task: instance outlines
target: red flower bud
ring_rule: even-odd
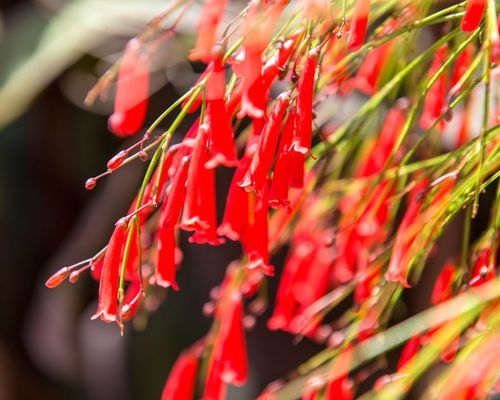
[[[113,171],[117,169],[121,166],[123,162],[126,158],[128,154],[126,151],[120,151],[120,152],[110,159],[107,164],[107,167],[109,171]]]
[[[44,285],[48,288],[54,288],[58,286],[64,281],[67,279],[71,272],[70,268],[64,267],[58,271],[50,277],[48,279]]]

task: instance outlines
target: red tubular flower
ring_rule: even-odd
[[[354,79],[354,87],[367,95],[373,95],[377,90],[381,75],[386,65],[395,43],[390,41],[370,51],[361,65]]]
[[[206,90],[206,99],[205,122],[207,124],[209,131],[211,158],[204,164],[208,168],[214,168],[219,165],[224,165],[229,167],[237,165],[236,149],[234,145],[233,134],[231,126],[231,117],[226,108],[225,99],[225,73],[222,58],[222,54],[216,56],[212,62],[213,66],[212,71],[208,80]]]
[[[412,360],[419,350],[422,344],[420,335],[415,335],[408,340],[404,346],[401,353],[400,357],[398,361],[397,368],[398,371],[402,369],[406,364]]]
[[[249,207],[249,193],[242,189],[239,185],[250,165],[251,161],[251,157],[247,153],[241,160],[239,165],[235,172],[230,185],[226,203],[225,211],[222,223],[217,230],[217,235],[224,236],[232,240],[239,240],[246,231],[248,223]]]
[[[290,187],[300,189],[304,187],[305,165],[306,155],[299,152],[294,151],[290,151],[289,157],[290,159],[290,164],[289,177]]]
[[[328,384],[325,395],[325,400],[352,400],[354,397],[354,392],[353,388],[352,383],[347,376],[344,376],[339,378],[335,379]]]
[[[186,181],[188,174],[189,158],[188,156],[184,156],[177,165],[177,169],[174,176],[166,197],[162,205],[160,216],[159,225],[165,227],[175,227],[179,219],[186,194]]]
[[[485,282],[494,278],[496,274],[495,269],[495,257],[491,260],[491,250],[488,246],[479,251],[475,258],[475,261],[472,270],[472,275],[469,284],[474,287],[477,287]]]
[[[208,169],[204,166],[209,156],[208,145],[208,137],[209,129],[204,123],[199,129],[194,149],[192,153],[188,171],[186,198],[181,224],[182,229],[196,232],[189,238],[190,242],[199,243],[209,243],[215,245],[220,244],[224,241],[216,237],[216,230],[217,218],[216,214],[215,193],[215,177],[213,169]]]
[[[120,310],[120,315],[121,319],[126,321],[131,320],[134,316],[140,303],[140,301],[142,294],[142,289],[141,285],[140,280],[136,279],[131,282],[127,288],[124,295],[123,304]]]
[[[216,317],[219,321],[219,328],[214,341],[208,367],[207,378],[204,392],[203,399],[219,399],[224,398],[225,384],[230,383],[239,386],[243,384],[247,379],[247,359],[245,337],[242,320],[243,316],[243,307],[241,297],[239,293],[230,287],[224,286],[222,290],[223,296],[219,302],[216,313]]]
[[[294,131],[294,136],[292,144],[292,149],[296,152],[306,155],[310,153],[312,137],[312,123],[313,101],[315,76],[319,53],[317,47],[309,52],[305,66],[297,86],[298,93],[296,103],[296,115]]]
[[[453,88],[459,80],[469,67],[472,61],[472,57],[474,52],[474,46],[471,44],[464,49],[457,58],[456,62],[455,62],[451,76],[450,83],[452,87],[451,92],[454,92]]]
[[[268,223],[268,205],[267,190],[268,183],[266,186],[263,197],[253,197],[253,202],[250,203],[247,230],[242,240],[243,246],[248,256],[248,263],[246,267],[249,272],[258,272],[270,276],[274,276],[274,267],[269,264],[269,246]]]
[[[467,32],[471,32],[475,30],[480,24],[484,13],[485,12],[487,0],[468,0],[466,6],[465,13],[462,19],[461,23],[461,27],[462,31]]]
[[[318,400],[319,398],[319,390],[316,388],[306,388],[301,398],[301,400]]]
[[[335,374],[335,378],[330,381],[326,389],[325,400],[352,400],[354,395],[352,384],[348,376],[348,373],[351,368],[353,357],[353,352],[352,345],[348,344],[342,351],[333,361],[331,371]]]
[[[230,294],[227,309],[224,310],[225,314],[221,323],[221,328],[218,339],[220,340],[221,362],[222,366],[221,371],[221,376],[224,382],[231,383],[238,386],[242,385],[247,379],[247,360],[245,336],[242,320],[243,316],[243,307],[240,295],[235,292]]]
[[[290,202],[288,198],[288,193],[290,184],[291,156],[292,155],[290,151],[293,137],[293,132],[296,115],[293,109],[289,114],[283,128],[279,142],[275,166],[269,196],[269,205],[272,207],[286,207],[288,210]]]
[[[305,274],[305,269],[312,262],[313,252],[313,247],[309,244],[305,243],[293,244],[292,251],[284,266],[283,272],[280,280],[276,297],[276,302],[272,317],[268,320],[267,325],[269,329],[274,330],[280,329],[284,330],[288,330],[290,324],[297,311],[294,287],[297,281],[302,281]]]
[[[421,179],[410,193],[408,207],[399,226],[396,236],[392,254],[388,269],[385,276],[386,280],[391,281],[399,282],[405,287],[411,287],[407,281],[407,253],[417,234],[415,230],[409,232],[411,227],[417,218],[423,205],[424,197],[422,192],[428,188],[428,181],[425,179]]]
[[[178,290],[178,286],[175,278],[176,274],[176,265],[175,254],[176,250],[175,233],[175,226],[179,220],[186,193],[185,184],[188,172],[189,159],[186,155],[180,162],[177,170],[173,178],[168,194],[162,205],[157,233],[157,261],[155,273],[155,284],[166,288],[172,286],[173,290]]]
[[[176,250],[175,233],[175,228],[170,226],[159,226],[156,234],[157,244],[157,260],[154,279],[154,282],[158,285],[166,288],[171,287],[175,290],[180,290],[176,281],[176,271],[175,254]]]
[[[319,321],[315,319],[315,315],[308,313],[308,309],[327,292],[330,282],[331,270],[335,256],[333,249],[325,238],[330,237],[332,233],[322,228],[317,229],[320,222],[306,209],[313,210],[316,203],[310,199],[309,204],[304,210],[305,214],[301,217],[309,223],[297,226],[291,244],[291,250],[285,264],[278,288],[275,307],[272,316],[268,322],[268,327],[273,330],[282,329],[295,334],[301,333],[312,337],[319,326]]]
[[[141,52],[141,44],[139,40],[134,38],[128,42],[121,62],[117,80],[117,87],[113,114],[110,117],[108,122],[111,131],[121,138],[135,134],[142,126],[145,119],[148,101],[150,74],[148,61]]]
[[[267,96],[268,92],[265,87],[262,77],[262,70],[263,66],[262,55],[268,44],[273,30],[278,19],[287,3],[279,1],[270,4],[265,7],[259,0],[252,0],[249,4],[249,9],[245,20],[244,27],[245,39],[243,45],[244,53],[240,53],[244,58],[233,66],[236,74],[242,78],[242,89],[241,108],[238,114],[238,118],[242,118],[246,115],[257,120],[262,119],[265,115],[265,107],[267,103]]]
[[[49,277],[45,284],[46,288],[54,288],[58,286],[64,281],[67,279],[71,272],[72,271],[68,267],[64,267]]]
[[[456,268],[452,262],[448,262],[443,268],[438,277],[435,283],[431,297],[432,304],[437,304],[447,300],[451,298],[453,294],[453,279],[455,274]]]
[[[170,373],[166,382],[162,393],[161,400],[191,400],[194,398],[199,361],[198,357],[191,349],[182,353],[181,354],[176,361]]]
[[[192,60],[199,60],[208,63],[211,58],[213,48],[217,40],[217,29],[226,9],[227,0],[205,0],[204,6],[200,12],[200,17],[197,23],[198,38],[194,49],[190,53],[189,58]]]
[[[352,50],[357,50],[364,42],[366,34],[368,19],[370,8],[370,0],[357,0],[355,6],[350,28],[348,42],[348,48]]]
[[[104,257],[102,270],[100,280],[98,302],[97,312],[91,319],[101,318],[104,322],[113,322],[116,320],[118,297],[118,291],[120,268],[120,264],[122,253],[122,249],[127,236],[127,229],[126,225],[119,222],[116,226],[111,237]]]
[[[280,94],[277,99],[274,105],[268,120],[259,138],[258,147],[253,157],[250,167],[240,185],[244,189],[253,191],[260,196],[262,196],[268,173],[272,165],[277,145],[283,119],[287,108],[289,104],[289,92]]]
[[[265,101],[264,94],[261,89],[262,51],[261,49],[254,49],[246,45],[244,52],[243,59],[240,67],[235,69],[236,73],[241,76],[243,80],[242,87],[241,108],[237,115],[240,119],[247,115],[248,116],[255,119],[262,119],[265,115]]]
[[[423,111],[420,120],[420,126],[424,129],[429,129],[442,114],[446,103],[447,87],[448,83],[447,72],[444,71],[426,94],[424,102]],[[441,67],[446,60],[448,52],[448,47],[444,45],[437,50],[434,59],[430,67],[427,75],[427,79],[433,76]],[[443,117],[438,125],[438,129],[442,131],[447,126]]]
[[[385,276],[387,280],[398,282],[405,287],[410,287],[407,278],[412,257],[415,253],[410,250],[417,238],[420,232],[422,227],[426,225],[433,210],[446,200],[454,186],[456,175],[446,175],[433,183],[433,186],[439,185],[432,198],[429,206],[421,214],[424,198],[421,193],[426,190],[427,185],[426,180],[420,180],[410,194],[409,205],[396,234],[395,242],[393,247],[393,251],[387,272]]]

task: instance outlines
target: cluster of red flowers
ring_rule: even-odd
[[[270,255],[288,238],[291,247],[281,275],[272,317],[267,326],[332,344],[340,333],[327,329],[317,308],[331,291],[347,287],[354,292],[354,311],[345,321],[358,320],[354,335],[348,340],[343,336],[341,353],[348,361],[353,350],[349,340],[362,342],[374,335],[390,308],[382,293],[385,282],[393,282],[409,288],[415,260],[430,252],[443,224],[436,220],[451,201],[461,169],[411,172],[411,182],[398,178],[404,156],[414,143],[407,139],[416,110],[412,104],[423,104],[419,125],[427,131],[445,131],[453,100],[469,89],[464,78],[478,65],[472,60],[483,52],[472,42],[458,53],[450,41],[437,46],[434,57],[420,76],[428,85],[420,99],[400,99],[386,114],[381,129],[371,124],[365,138],[354,129],[345,132],[352,136],[344,157],[358,154],[353,163],[333,167],[316,152],[315,143],[325,140],[325,148],[345,137],[319,130],[323,137],[314,138],[315,108],[323,97],[335,94],[343,98],[356,89],[378,101],[372,109],[382,105],[376,96],[402,67],[395,61],[406,44],[403,34],[407,24],[425,16],[429,8],[405,4],[397,16],[389,16],[373,34],[370,46],[364,47],[371,8],[380,2],[357,0],[350,14],[345,9],[308,6],[307,26],[285,25],[278,36],[273,35],[289,2],[252,0],[232,25],[239,25],[242,40],[228,50],[230,32],[220,36],[219,32],[227,0],[206,0],[197,27],[200,35],[188,58],[207,64],[204,73],[180,103],[182,110],[172,128],[148,145],[154,134],[149,129],[139,143],[111,158],[103,175],[88,180],[85,187],[92,189],[100,177],[113,172],[134,158],[148,159],[148,151],[157,145],[142,187],[131,206],[128,215],[118,221],[107,246],[93,258],[58,271],[46,284],[54,288],[67,278],[73,283],[86,268],[99,283],[98,309],[94,317],[121,325],[140,311],[144,296],[156,286],[179,290],[176,272],[183,255],[177,245],[178,230],[191,232],[190,243],[220,245],[227,239],[241,242],[244,254],[240,263],[231,264],[214,300],[213,329],[201,340],[180,355],[165,385],[162,399],[192,399],[198,391],[206,399],[223,399],[227,384],[240,385],[246,382],[248,373],[245,337],[245,300],[255,297],[263,280],[276,274]],[[147,45],[134,38],[127,46],[118,71],[115,109],[109,120],[110,129],[118,136],[134,135],[142,128],[146,115],[150,71]],[[466,286],[478,286],[495,277],[495,250],[485,238],[474,254],[469,281],[459,282],[457,268],[452,262],[444,267],[433,292],[432,304],[444,303]],[[351,399],[354,394],[353,382],[346,373],[332,381],[306,387],[303,399]],[[460,24],[462,32],[479,33],[488,1],[468,0]],[[235,167],[220,225],[216,209],[215,168]],[[397,369],[402,371],[422,345],[432,340],[433,330],[413,336],[404,347]],[[170,135],[187,112],[198,116],[180,144],[169,146]],[[470,103],[460,114],[462,120],[456,146],[465,146],[470,139]],[[353,183],[339,190],[328,185],[328,174],[347,173]],[[498,29],[487,31],[491,63],[498,62]],[[456,337],[444,359],[451,360],[457,349],[460,337]],[[144,243],[141,232],[154,230],[154,243]],[[406,206],[400,217],[397,212],[402,198],[406,198]],[[233,121],[241,121],[247,128],[237,129]],[[495,146],[482,149],[487,154],[494,154]],[[362,62],[351,55],[367,54]],[[229,83],[225,80],[228,70],[234,75]],[[283,92],[273,97],[270,92],[277,88]],[[202,388],[196,385],[204,373]],[[269,390],[262,398],[272,398]],[[202,357],[207,366],[201,371]],[[354,118],[357,124],[365,115]]]

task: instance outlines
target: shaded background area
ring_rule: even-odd
[[[134,328],[129,325],[122,339],[116,326],[88,320],[96,308],[97,283],[85,276],[75,285],[64,284],[52,291],[44,287],[45,278],[61,267],[92,256],[107,242],[115,221],[126,212],[141,178],[145,165],[138,161],[105,179],[91,193],[84,189],[84,180],[104,170],[107,160],[126,144],[115,138],[107,130],[107,116],[111,110],[111,100],[87,110],[81,105],[86,92],[117,56],[128,38],[136,34],[154,14],[163,9],[167,1],[116,1],[82,1],[47,0],[43,1],[0,1],[0,85],[15,73],[22,77],[10,90],[26,103],[11,102],[0,94],[0,176],[0,399],[158,399],[168,372],[178,353],[201,337],[212,323],[201,311],[211,289],[221,281],[227,264],[238,256],[239,248],[234,242],[218,247],[188,245],[186,236],[181,237],[184,259],[179,275],[180,293],[167,292],[165,301],[144,325]],[[287,334],[265,330],[266,314],[248,334],[251,379],[246,388],[230,392],[229,399],[251,399],[270,381],[285,374],[321,348],[307,341],[293,346],[293,338]],[[184,60],[190,43],[183,35],[160,49],[153,78],[153,90],[148,121],[167,107],[179,93],[195,81],[199,66],[188,65]],[[431,263],[429,277],[404,295],[408,314],[425,309],[439,266],[459,248],[461,223],[457,222],[443,240],[444,245]],[[217,171],[219,217],[232,170]],[[52,33],[59,41],[53,49],[40,55],[42,44],[50,42],[46,27],[55,15],[61,17]],[[476,238],[487,219],[489,204],[485,204],[474,226]],[[25,56],[38,56],[37,62],[27,66],[19,63]],[[21,109],[25,111],[8,123],[3,122]],[[272,261],[279,267],[284,256],[283,252]],[[278,279],[272,279],[270,290],[275,291]],[[187,127],[185,123],[178,132],[178,141]],[[129,7],[128,14],[121,15]]]

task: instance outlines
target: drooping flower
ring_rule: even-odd
[[[242,319],[243,319],[243,308],[241,294],[230,285],[228,285],[226,280],[221,290],[222,296],[218,303],[215,316],[218,321],[218,329],[214,341],[209,361],[205,387],[203,399],[219,399],[224,398],[225,387],[227,383],[239,386],[246,382],[248,373],[247,368],[246,342]]]
[[[411,337],[405,344],[401,352],[400,357],[398,361],[397,368],[398,372],[400,370],[413,359],[421,347],[422,345],[422,340],[421,336],[417,334]]]
[[[310,154],[312,137],[312,124],[314,88],[315,76],[319,53],[317,48],[311,50],[308,54],[304,69],[301,75],[297,86],[296,113],[293,139],[292,144],[293,151],[306,155]]]
[[[250,154],[245,154],[241,160],[234,174],[229,188],[223,220],[217,231],[218,235],[227,237],[232,240],[239,240],[246,231],[247,230],[249,214],[249,193],[240,187],[239,184],[244,177],[250,165],[252,159]]]
[[[120,137],[124,137],[132,135],[138,132],[143,125],[145,119],[147,108],[149,91],[150,71],[149,63],[145,55],[141,53],[141,44],[139,40],[135,38],[128,42],[120,64],[120,68],[118,73],[116,94],[113,114],[109,118],[109,126],[112,132]]]
[[[452,71],[450,81],[450,86],[452,87],[451,92],[454,92],[453,88],[457,83],[462,76],[467,70],[472,62],[472,58],[474,51],[474,45],[468,45],[460,54],[457,58]]]
[[[437,186],[435,193],[433,194],[429,205],[422,212],[425,196],[422,195],[429,189],[428,184],[426,179],[422,179],[418,182],[410,193],[409,204],[397,231],[392,254],[388,269],[385,276],[388,281],[398,282],[405,287],[410,287],[407,277],[412,259],[415,252],[411,250],[421,230],[428,222],[434,210],[446,201],[455,183],[456,175],[452,174],[439,179],[435,186]]]
[[[372,250],[377,244],[381,244],[386,238],[388,233],[387,223],[391,215],[390,210],[390,200],[394,190],[394,182],[388,179],[384,179],[373,189],[369,187],[349,193],[340,201],[339,207],[342,213],[335,241],[335,248],[337,256],[334,268],[335,277],[340,282],[345,282],[351,279],[355,274],[366,270]],[[381,172],[390,159],[396,142],[404,125],[405,117],[403,110],[404,102],[401,102],[390,110],[379,135],[376,140],[368,144],[356,171],[356,177],[366,177],[373,176]]]
[[[370,8],[370,0],[357,0],[355,6],[351,22],[348,41],[348,48],[352,50],[357,50],[364,42],[366,34],[368,19]]]
[[[467,32],[471,32],[475,30],[480,24],[485,11],[486,7],[487,0],[468,0],[466,6],[464,15],[461,21],[461,27],[462,31]]]
[[[141,297],[143,294],[141,283],[139,279],[135,279],[130,282],[125,292],[121,308],[120,309],[120,318],[125,321],[131,320],[134,316],[139,306]]]
[[[274,267],[269,264],[269,244],[268,221],[268,189],[270,183],[266,182],[262,196],[255,196],[249,193],[249,210],[247,230],[241,241],[245,251],[248,256],[248,263],[245,268],[250,272],[256,272],[260,274],[264,274],[270,276],[274,276]]]
[[[173,290],[178,290],[178,286],[175,277],[176,273],[175,258],[176,249],[175,234],[175,226],[179,220],[186,193],[185,188],[189,162],[189,158],[187,156],[182,159],[174,176],[170,187],[161,209],[157,233],[157,261],[155,273],[155,283],[160,286],[167,287],[172,286]]]
[[[433,291],[431,296],[431,300],[432,304],[438,304],[451,298],[453,294],[453,279],[456,271],[456,267],[452,262],[448,262],[443,268],[438,277],[434,285]]]
[[[119,221],[116,226],[111,237],[103,260],[103,264],[100,279],[98,302],[97,312],[91,319],[101,318],[104,322],[115,322],[117,317],[119,280],[122,251],[127,235],[127,226]]]
[[[213,169],[208,169],[205,165],[209,157],[208,140],[209,129],[204,123],[199,128],[196,140],[189,165],[186,192],[186,197],[181,224],[181,228],[188,231],[194,231],[194,234],[189,238],[190,242],[199,243],[209,243],[215,245],[220,244],[224,241],[217,237],[216,230],[217,218],[216,214],[215,193],[215,177]]]
[[[244,189],[254,191],[257,195],[262,196],[265,184],[267,180],[267,176],[272,165],[284,116],[289,103],[289,92],[280,94],[277,99],[270,114],[269,118],[259,138],[258,146],[251,163],[249,169],[246,174],[240,185]]]
[[[290,202],[288,198],[289,187],[291,186],[291,159],[292,155],[291,148],[293,136],[293,131],[295,122],[296,114],[292,109],[288,115],[282,131],[278,147],[276,159],[269,196],[269,205],[272,207],[284,207],[289,208]]]
[[[424,100],[423,112],[420,119],[420,126],[424,129],[429,129],[441,115],[444,111],[446,100],[448,81],[447,72],[443,71],[427,93]],[[446,60],[448,53],[448,47],[444,45],[437,49],[434,59],[430,67],[427,76],[427,80],[436,74]],[[442,118],[437,127],[441,131],[445,128],[446,122],[444,118]]]
[[[491,257],[491,251],[490,247],[484,247],[478,251],[478,252],[475,256],[475,260],[473,265],[471,277],[469,284],[474,287],[477,287],[485,282],[494,278],[496,274],[495,269],[495,256]]]
[[[224,14],[227,3],[227,0],[205,0],[202,10],[200,12],[200,17],[197,23],[197,29],[198,35],[196,44],[194,49],[191,50],[189,57],[192,60],[199,60],[207,63],[211,60],[212,50],[216,43],[217,39],[217,31]]]
[[[262,3],[258,0],[252,0],[249,4],[249,9],[244,22],[244,32],[245,38],[243,44],[243,51],[240,55],[238,62],[232,66],[238,76],[242,78],[242,88],[241,107],[237,118],[242,118],[248,116],[257,120],[262,119],[265,115],[266,98],[268,94],[263,82],[262,75],[263,64],[262,55],[269,42],[272,31],[281,13],[286,5],[286,3],[281,1],[274,2],[264,7]]]
[[[161,400],[192,400],[194,397],[196,385],[196,378],[198,373],[199,357],[192,348],[180,354],[169,375],[162,392]]]
[[[227,110],[225,100],[225,75],[222,57],[222,54],[217,54],[212,61],[213,67],[207,82],[206,91],[206,103],[205,118],[204,122],[207,126],[209,131],[210,149],[211,156],[205,165],[208,168],[213,168],[219,165],[223,165],[230,167],[237,165],[236,149],[234,145],[233,134],[231,126],[231,116]]]
[[[386,68],[390,63],[390,56],[397,42],[393,39],[370,51],[366,56],[354,78],[354,87],[367,95],[373,95],[378,89],[383,74]],[[396,20],[390,20],[388,24],[385,26],[380,35],[386,35],[392,32],[396,26]]]

